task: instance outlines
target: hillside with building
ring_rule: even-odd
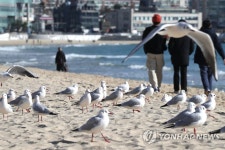
[[[210,1],[204,0],[1,0],[0,5],[0,32],[3,33],[5,32],[10,33],[14,32],[19,33],[27,33],[30,38],[37,36],[41,38],[40,34],[56,35],[71,34],[81,34],[85,35],[89,34],[97,35],[101,35],[103,39],[113,39],[113,36],[125,37],[125,39],[137,39],[141,35],[145,27],[152,24],[151,19],[154,13],[159,13],[162,17],[162,23],[174,23],[180,19],[184,19],[195,27],[200,29],[202,20],[205,18],[211,19],[213,23],[213,27],[219,32],[223,33],[225,28],[225,0]]]

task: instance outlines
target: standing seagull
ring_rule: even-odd
[[[32,108],[34,112],[34,113],[38,115],[38,123],[40,120],[40,118],[42,122],[42,116],[45,115],[57,115],[57,114],[50,111],[49,111],[47,107],[41,103],[40,102],[38,94],[37,96],[36,94]]]
[[[209,93],[208,98],[208,99],[205,103],[201,104],[206,108],[206,110],[209,112],[213,111],[216,107],[216,99],[215,101],[216,95],[213,93]],[[208,115],[212,117],[215,118],[215,117],[210,114]]]
[[[143,83],[142,83],[137,87],[136,87],[130,91],[125,93],[127,95],[138,95],[143,91],[141,90],[145,89],[145,87]]]
[[[73,99],[73,97],[72,96],[76,94],[77,94],[78,90],[78,84],[73,84],[75,85],[66,88],[66,89],[56,93],[55,94],[59,95],[60,94],[64,95],[68,95],[69,99]]]
[[[38,78],[38,76],[37,76],[22,66],[18,65],[13,65],[13,66],[9,68],[4,72],[0,73],[0,79],[1,85],[2,87],[2,82],[3,82],[10,78],[13,78],[12,74],[17,74],[23,76],[27,76],[33,78]]]
[[[14,100],[8,103],[15,106],[18,106],[17,112],[19,109],[20,107],[22,110],[22,115],[23,113],[23,109],[26,109],[28,113],[29,112],[31,111],[29,110],[33,103],[32,100],[31,93],[29,89],[27,89],[24,91],[24,95],[21,95]]]
[[[169,101],[164,105],[160,107],[162,108],[163,107],[164,107],[172,105],[177,105],[177,109],[179,110],[180,108],[180,104],[184,103],[185,102],[186,102],[187,97],[185,91],[186,90],[181,90],[180,93],[179,93],[175,96]]]
[[[8,102],[9,102],[15,99],[16,97],[16,91],[14,89],[10,88],[7,94],[7,98]]]
[[[90,91],[91,90],[87,89],[84,94],[84,96],[83,94],[78,102],[76,102],[76,105],[78,105],[82,107],[82,112],[83,114],[83,110],[85,106],[88,113],[88,105],[90,105],[91,101],[91,96]]]
[[[117,89],[117,90],[113,92],[104,99],[101,101],[112,101],[114,106],[115,105],[116,105],[119,99],[120,101],[123,97],[123,90],[120,88]]]
[[[124,62],[132,55],[138,50],[147,42],[151,39],[157,34],[164,35],[171,37],[178,38],[185,36],[187,36],[197,43],[197,44],[201,49],[205,58],[207,59],[205,59],[211,68],[212,68],[213,74],[216,80],[218,80],[217,68],[215,56],[215,50],[211,39],[209,35],[205,33],[194,28],[192,25],[185,22],[179,22],[175,24],[164,24],[160,25],[149,33],[146,38],[141,41],[122,61],[123,62]]]
[[[202,104],[206,101],[207,97],[205,94],[200,94],[202,95],[196,94],[198,95],[194,95],[189,99],[186,101],[191,102],[192,102],[196,104],[197,106]]]
[[[97,116],[91,118],[84,124],[80,127],[76,129],[72,130],[73,131],[79,131],[83,132],[92,133],[92,137],[91,142],[93,142],[93,138],[94,134],[98,133],[100,132],[105,141],[109,143],[110,141],[103,135],[101,131],[105,129],[108,126],[109,122],[109,118],[108,114],[113,114],[111,113],[106,109],[101,109],[98,114]]]
[[[185,110],[181,112],[177,115],[171,119],[170,119],[167,121],[161,124],[167,124],[174,123],[182,119],[188,115],[190,115],[190,114],[195,112],[195,108],[196,106],[193,102],[189,102],[188,105],[187,109],[185,109]]]
[[[142,90],[143,91],[139,94],[144,94],[146,99],[149,100],[149,99],[154,93],[154,88],[150,85],[152,84],[148,84],[146,88]]]
[[[4,114],[3,115],[3,121],[5,117],[5,114],[12,113],[13,111],[12,107],[10,107],[12,106],[8,104],[7,99],[7,95],[8,94],[4,93],[3,92],[2,97],[0,101],[0,113]]]
[[[140,112],[140,108],[141,109],[144,107],[145,103],[145,95],[142,94],[140,95],[136,98],[133,98],[127,101],[120,104],[115,105],[118,106],[124,107],[130,109],[132,109],[134,114],[134,111],[136,111]]]
[[[126,82],[116,87],[115,90],[118,88],[121,88],[122,89],[124,93],[128,92],[130,87],[128,81],[124,81]]]
[[[39,88],[40,89],[32,93],[32,99],[34,99],[37,94],[39,97],[40,98],[44,98],[46,95],[46,87],[44,86],[42,86]]]
[[[97,104],[101,102],[103,98],[103,89],[101,86],[99,87],[95,90],[90,93],[91,95],[91,103],[93,107],[94,110],[95,106],[97,106]]]
[[[207,118],[206,110],[204,106],[198,106],[196,110],[196,112],[192,113],[189,115],[187,115],[174,123],[167,126],[166,128],[194,128],[194,133],[196,136],[196,127],[200,127],[201,126],[206,122]]]

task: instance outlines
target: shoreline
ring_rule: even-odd
[[[29,45],[59,45],[76,44],[115,44],[119,43],[124,44],[137,44],[141,41],[133,40],[106,40],[90,41],[72,41],[58,40],[54,40],[38,39],[29,39],[27,40],[14,40],[0,41],[0,45],[3,46],[12,46]]]

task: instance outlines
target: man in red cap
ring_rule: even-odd
[[[144,45],[144,51],[147,56],[146,65],[148,69],[149,82],[150,82],[153,87],[155,91],[155,92],[159,92],[160,90],[162,79],[162,71],[164,64],[164,59],[163,54],[166,49],[167,49],[166,42],[167,38],[162,36],[158,34],[157,33],[154,37],[145,44]],[[154,14],[152,18],[153,25],[146,28],[143,33],[142,38],[143,39],[154,29],[161,23],[161,16],[158,14]]]

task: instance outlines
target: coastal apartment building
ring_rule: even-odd
[[[0,0],[0,28],[8,28],[12,22],[19,19],[29,24],[37,31],[45,32],[45,28],[54,32],[54,29],[61,29],[58,31],[71,32],[76,32],[82,29],[87,29],[97,31],[103,29],[105,33],[111,30],[122,32],[131,32],[135,31],[142,32],[145,27],[151,24],[151,16],[155,13],[159,13],[163,16],[162,21],[164,23],[173,23],[180,19],[185,19],[198,29],[200,27],[202,19],[206,16],[213,21],[215,27],[225,28],[225,0],[218,0],[214,1],[208,0]],[[150,12],[139,11],[142,6],[151,7],[153,6],[158,8]],[[120,4],[122,9],[111,9],[116,4]],[[106,11],[102,14],[101,9],[107,9],[111,7],[110,11]],[[40,5],[41,2],[45,5]]]
[[[164,13],[166,12],[136,12],[132,9],[127,9],[123,10],[117,10],[106,14],[105,19],[107,24],[111,24],[108,30],[113,29],[119,32],[129,32],[134,33],[139,32],[137,33],[142,33],[145,28],[146,27],[152,25],[152,16],[156,13],[160,14],[162,17],[162,23],[176,23],[180,19],[184,19],[195,27],[199,29],[201,27],[202,19],[202,13],[189,13],[181,12],[177,13],[171,12]],[[107,31],[106,29],[103,30]]]

